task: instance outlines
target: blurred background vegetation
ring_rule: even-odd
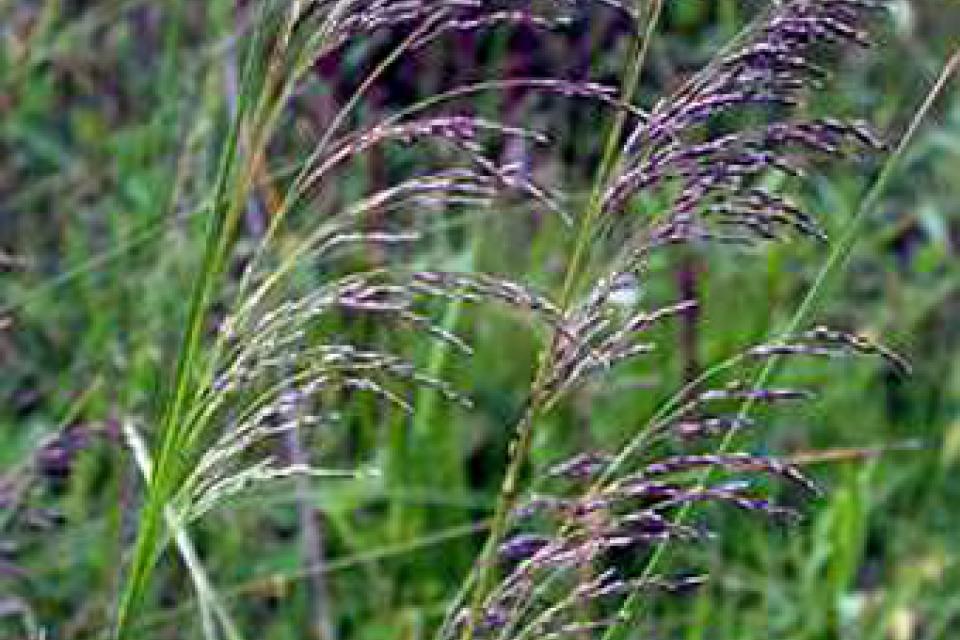
[[[122,421],[155,417],[157,391],[170,373],[191,279],[200,256],[203,209],[236,92],[237,49],[249,32],[253,3],[228,0],[0,0],[0,637],[96,638],[108,628],[141,494],[140,478],[119,434]],[[909,379],[874,361],[791,365],[781,375],[814,383],[822,396],[809,406],[766,417],[769,426],[743,439],[745,448],[799,455],[831,450],[837,457],[809,468],[830,490],[799,527],[784,529],[738,514],[710,513],[724,535],[709,545],[669,552],[675,570],[707,570],[714,580],[695,594],[653,598],[635,638],[936,640],[955,637],[960,611],[960,237],[960,94],[954,85],[925,125],[876,212],[866,221],[846,270],[816,320],[881,339],[914,363]],[[469,413],[420,390],[413,418],[346,406],[338,426],[309,435],[310,457],[332,467],[378,467],[379,477],[276,486],[230,501],[191,532],[208,572],[247,638],[320,638],[331,625],[343,639],[426,638],[476,555],[502,472],[509,433],[532,375],[539,340],[510,314],[451,307],[440,310],[445,323],[470,337],[478,352],[468,361],[453,360],[437,347],[415,347],[416,360],[456,381],[477,403]],[[826,247],[801,242],[759,250],[692,253],[662,267],[644,295],[673,298],[684,285],[674,273],[691,273],[703,308],[694,326],[664,329],[663,343],[678,345],[626,368],[547,417],[534,448],[536,465],[619,438],[636,427],[688,372],[766,338],[789,317],[826,254]],[[527,77],[555,73],[617,84],[626,47],[625,27],[613,12],[593,11],[557,35],[502,31],[458,38],[393,67],[355,116],[363,122],[442,88],[488,76]],[[903,131],[960,36],[960,4],[943,0],[895,0],[878,26],[875,47],[835,59],[839,74],[808,108],[868,120],[892,140]],[[413,259],[462,269],[482,268],[554,284],[568,243],[562,224],[507,202],[487,210],[451,212]],[[247,246],[260,230],[288,166],[306,153],[332,111],[397,34],[385,34],[323,61],[295,97],[246,221]],[[533,164],[539,177],[583,192],[600,153],[601,112],[590,105],[507,93],[475,100],[463,108],[541,127],[560,143],[546,157],[524,148],[503,148],[504,156]],[[650,54],[639,101],[646,104],[703,64],[764,5],[760,0],[678,0],[671,2]],[[168,553],[138,635],[152,639],[202,637],[190,581],[176,554]],[[384,183],[423,156],[393,147],[358,162],[320,190],[283,233],[302,235],[322,212]],[[855,211],[876,170],[876,159],[819,166],[800,200],[835,233]],[[320,542],[304,538],[303,517],[317,523]],[[324,279],[322,269],[303,272],[305,282]],[[361,334],[386,331],[366,326],[348,328]]]

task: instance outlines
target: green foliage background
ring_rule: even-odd
[[[232,1],[0,0],[0,478],[0,638],[20,638],[44,628],[48,639],[99,638],[108,631],[142,493],[139,476],[118,435],[121,421],[157,415],[157,393],[171,372],[191,281],[202,253],[202,213],[230,117],[231,38],[244,35]],[[746,441],[754,450],[783,452],[888,447],[883,456],[819,463],[810,471],[830,489],[801,526],[786,531],[738,514],[710,514],[723,534],[714,544],[669,552],[668,564],[676,570],[707,569],[714,578],[704,590],[686,597],[653,598],[635,638],[939,640],[952,637],[960,617],[960,480],[960,95],[953,84],[914,143],[879,208],[865,225],[847,269],[817,320],[880,338],[912,361],[915,375],[905,380],[873,361],[788,367],[782,379],[812,382],[823,394],[808,407],[769,416],[769,426]],[[326,584],[340,638],[426,638],[477,553],[503,468],[508,434],[531,378],[538,342],[515,316],[454,306],[440,310],[445,323],[469,336],[478,353],[464,362],[433,346],[414,346],[415,358],[467,390],[478,406],[468,413],[420,390],[412,419],[376,411],[360,403],[343,408],[343,425],[312,436],[311,449],[325,465],[377,467],[379,477],[311,483],[306,498],[288,484],[253,493],[221,507],[191,531],[210,577],[248,638],[314,638],[296,508],[297,499],[314,505],[325,536]],[[841,58],[836,81],[812,109],[868,118],[893,139],[903,130],[960,35],[960,5],[936,0],[895,1],[873,49]],[[783,326],[824,258],[825,248],[797,243],[758,252],[697,255],[703,311],[698,348],[702,362],[713,362]],[[549,416],[533,448],[539,466],[630,432],[681,379],[677,350],[665,350],[621,372]],[[486,267],[539,283],[556,280],[563,228],[506,207],[448,218],[418,259],[457,268]],[[680,0],[672,3],[653,47],[640,94],[641,103],[704,61],[763,4],[756,2]],[[136,634],[151,639],[202,637],[190,580],[176,553],[166,553]],[[875,163],[826,165],[803,195],[804,204],[836,232],[863,199]],[[598,153],[596,112],[569,114],[552,103],[530,107],[570,148],[544,169],[586,189],[590,154]],[[321,197],[348,202],[378,180],[377,173],[415,161],[406,149],[391,149],[374,162],[358,162]],[[316,122],[299,112],[275,150],[271,172],[296,159]],[[598,48],[590,62],[596,76],[617,77],[619,44]],[[425,93],[452,71],[436,52],[416,77]],[[477,46],[488,69],[505,65],[506,45],[495,34]],[[669,297],[676,288],[667,264],[647,295]],[[286,232],[290,243],[310,225],[308,210]],[[56,434],[83,434],[75,452]],[[503,107],[494,98],[474,105],[495,114]],[[389,110],[389,96],[362,109]],[[541,56],[564,58],[563,44]],[[305,269],[306,284],[325,275]],[[352,327],[370,337],[384,329]]]

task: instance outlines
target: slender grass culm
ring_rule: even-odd
[[[655,101],[641,94],[641,81],[665,4],[662,0],[544,0],[540,2],[469,0],[297,0],[256,3],[247,33],[235,43],[239,74],[230,125],[223,134],[215,180],[203,209],[206,234],[172,373],[152,429],[124,428],[147,488],[111,631],[116,640],[145,637],[137,627],[164,552],[172,541],[189,567],[207,639],[241,637],[188,535],[190,525],[228,499],[256,485],[297,477],[331,482],[382,475],[380,467],[330,468],[276,455],[270,445],[290,433],[323,433],[358,405],[384,423],[438,397],[470,410],[471,395],[444,378],[443,353],[461,354],[465,361],[484,347],[457,333],[457,318],[477,305],[494,304],[527,318],[543,344],[519,417],[510,428],[511,445],[491,518],[464,530],[487,532],[472,569],[436,624],[437,640],[627,638],[647,593],[693,590],[705,577],[662,573],[658,561],[667,543],[698,543],[719,534],[689,516],[696,504],[726,505],[778,521],[798,520],[797,506],[778,503],[756,478],[766,476],[813,497],[822,490],[794,461],[733,448],[741,431],[758,425],[751,408],[809,401],[808,389],[772,384],[773,367],[784,358],[833,358],[863,354],[877,356],[898,372],[909,368],[901,358],[872,338],[823,326],[808,326],[809,301],[781,336],[744,349],[704,371],[650,415],[628,416],[636,428],[627,442],[584,451],[531,472],[531,451],[551,412],[620,364],[640,361],[657,348],[658,327],[699,306],[696,299],[654,301],[641,294],[658,275],[656,266],[680,247],[748,247],[795,238],[831,243],[823,223],[799,207],[779,186],[802,186],[815,162],[838,158],[868,162],[888,151],[887,143],[865,121],[807,116],[806,99],[830,82],[824,64],[848,48],[868,46],[882,0],[775,0],[704,68]],[[540,32],[566,28],[573,15],[613,11],[628,26],[631,40],[618,88],[570,77],[562,68],[540,77],[497,76],[478,78],[370,116],[363,107],[385,75],[400,64],[463,35],[517,28]],[[432,263],[422,247],[435,228],[519,202],[529,211],[554,217],[567,231],[558,249],[565,261],[552,284]],[[480,116],[462,107],[467,98],[518,93],[590,102],[608,119],[586,199],[561,193],[532,168],[503,151],[509,148],[547,148],[558,143],[532,123]],[[343,51],[370,56],[348,93],[311,133],[308,152],[290,122],[300,93],[330,59],[343,62]],[[364,185],[361,193],[340,180],[351,164],[392,144],[412,148],[413,168]],[[892,168],[930,106],[927,101],[864,205],[873,207]],[[263,233],[246,239],[241,225],[253,201],[268,208]],[[830,274],[854,241],[848,231],[830,255]],[[431,364],[420,368],[409,344],[428,342]],[[957,64],[954,60],[931,95],[932,102]]]

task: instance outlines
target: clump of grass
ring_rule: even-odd
[[[164,517],[170,514],[184,524],[251,483],[299,475],[346,475],[301,464],[285,465],[267,457],[247,465],[242,457],[271,437],[324,422],[328,412],[312,412],[308,405],[341,393],[367,392],[405,410],[411,409],[392,386],[401,383],[430,386],[449,398],[460,398],[446,383],[420,372],[398,354],[328,339],[320,348],[300,349],[301,342],[333,315],[366,315],[412,328],[463,349],[463,342],[416,310],[415,296],[423,292],[400,275],[382,271],[350,274],[308,294],[278,302],[289,290],[288,277],[302,259],[323,259],[333,250],[348,246],[389,245],[417,240],[417,229],[363,227],[365,214],[406,207],[428,198],[431,203],[483,202],[500,193],[519,191],[554,211],[560,206],[521,169],[501,163],[487,151],[489,139],[521,137],[545,143],[543,134],[471,116],[421,113],[454,97],[500,86],[464,87],[417,105],[357,133],[342,132],[357,104],[386,68],[405,55],[412,55],[447,33],[507,24],[549,29],[562,22],[568,3],[544,3],[542,7],[441,0],[434,2],[338,2],[263,4],[251,35],[217,179],[210,200],[205,251],[193,289],[177,365],[159,419],[152,475],[116,624],[116,636],[126,637],[165,542]],[[207,346],[205,326],[232,255],[243,210],[261,175],[268,145],[297,86],[320,59],[361,36],[399,25],[410,31],[363,80],[351,98],[332,118],[271,216],[271,223],[237,287],[231,312],[211,345]],[[374,147],[395,142],[447,144],[459,152],[466,164],[417,175],[370,195],[341,212],[325,217],[311,234],[268,269],[264,267],[285,218],[309,194],[325,187],[331,173],[346,161]],[[605,89],[590,84],[575,88],[561,81],[526,81],[529,89],[585,97],[622,108]]]
[[[598,266],[584,265],[579,250],[570,261],[564,299],[558,305],[563,321],[542,361],[526,411],[517,428],[517,439],[472,599],[455,634],[466,638],[495,632],[523,637],[554,633],[564,636],[588,631],[577,622],[583,599],[556,595],[556,580],[535,579],[529,572],[540,560],[563,558],[555,569],[573,574],[574,593],[584,566],[590,573],[615,546],[648,548],[651,541],[635,529],[630,518],[651,510],[642,507],[644,502],[662,500],[670,507],[706,500],[728,501],[772,513],[780,513],[730,487],[699,487],[691,492],[655,483],[637,487],[640,506],[625,519],[599,524],[599,530],[568,523],[557,540],[546,545],[494,590],[495,552],[507,530],[518,498],[518,476],[529,452],[536,419],[585,374],[604,371],[612,365],[653,349],[642,337],[651,324],[689,309],[696,301],[682,301],[625,315],[612,313],[617,287],[624,281],[640,283],[651,276],[647,266],[651,254],[670,246],[706,242],[744,244],[784,239],[788,231],[824,240],[826,235],[813,219],[780,194],[758,187],[758,179],[772,171],[802,177],[802,162],[815,153],[835,155],[848,150],[882,150],[884,145],[864,123],[829,120],[802,121],[790,117],[806,91],[826,74],[813,60],[822,45],[866,44],[862,26],[865,14],[881,4],[857,1],[821,2],[799,0],[776,5],[712,63],[655,106],[623,140],[615,126],[606,163],[599,173],[595,196],[582,220],[579,249],[600,236],[607,256]],[[704,405],[714,401],[758,403],[804,398],[797,390],[738,386],[720,390],[686,390],[694,397],[680,407],[679,417],[690,419],[704,414]],[[679,469],[691,464],[709,467],[766,468],[810,486],[795,469],[749,457],[678,457]],[[651,219],[624,221],[635,198],[660,192],[663,209]],[[761,110],[769,121],[743,129],[725,123],[735,111]],[[615,474],[608,470],[586,496],[587,503],[613,491],[613,503],[625,501],[615,485],[601,486]],[[581,302],[572,299],[572,283],[592,271],[593,284]],[[732,434],[745,417],[708,416],[710,429],[729,424]],[[611,461],[610,469],[620,469],[638,451],[635,443]],[[630,581],[611,573],[604,580],[618,581],[620,588],[596,592],[617,594],[629,591]],[[690,537],[690,531],[662,526],[657,535]],[[622,622],[616,617],[603,624],[588,619],[588,629],[615,627]],[[660,7],[654,2],[648,19],[654,23]],[[817,347],[796,345],[796,352],[812,353]],[[793,351],[785,348],[774,351],[780,356]],[[570,529],[577,532],[572,539],[565,538]],[[643,47],[636,51],[642,65]]]
[[[416,412],[404,389],[422,387],[469,407],[466,395],[395,349],[356,343],[335,331],[338,321],[371,322],[441,343],[469,357],[472,346],[430,315],[430,300],[503,304],[522,311],[544,327],[549,337],[520,417],[487,543],[437,637],[444,638],[558,638],[617,633],[631,622],[637,595],[651,589],[681,591],[699,584],[703,578],[660,575],[652,553],[648,564],[623,563],[617,554],[658,549],[665,542],[697,542],[714,535],[707,527],[684,521],[692,504],[724,504],[779,520],[796,520],[796,508],[778,504],[743,474],[766,474],[816,496],[817,485],[791,462],[727,449],[736,432],[756,424],[748,413],[754,405],[810,400],[809,391],[768,385],[771,359],[873,353],[903,369],[902,361],[876,342],[832,329],[799,330],[772,344],[755,346],[707,371],[664,406],[630,442],[612,452],[584,452],[551,468],[537,483],[548,488],[524,501],[523,475],[538,420],[586,381],[653,350],[652,328],[697,306],[693,299],[650,305],[635,293],[652,277],[651,256],[675,246],[706,243],[748,245],[797,237],[828,240],[819,223],[782,194],[762,186],[771,173],[802,179],[811,158],[877,153],[886,147],[867,124],[833,119],[802,120],[795,116],[807,92],[827,78],[816,62],[823,48],[867,44],[863,24],[882,3],[869,0],[789,0],[776,4],[711,64],[647,110],[634,106],[636,86],[663,3],[653,0],[636,11],[612,0],[590,2],[488,3],[465,0],[264,4],[250,40],[235,109],[208,210],[208,233],[174,374],[157,425],[154,464],[116,625],[116,637],[128,638],[166,540],[221,501],[253,484],[294,476],[352,477],[363,470],[322,468],[263,455],[266,444],[293,431],[322,427],[336,420],[337,407],[361,393],[404,412]],[[541,30],[562,26],[568,10],[593,4],[615,7],[636,24],[636,36],[621,90],[558,78],[499,79],[453,88],[351,132],[344,131],[365,95],[389,66],[450,34],[512,24]],[[519,194],[537,210],[552,212],[575,228],[573,249],[557,296],[502,275],[405,268],[394,264],[333,276],[319,288],[303,291],[292,276],[303,261],[327,261],[344,250],[374,246],[390,251],[417,244],[423,231],[403,213],[426,204],[432,210],[490,204]],[[228,313],[211,337],[204,332],[233,260],[240,218],[258,185],[289,100],[319,59],[384,27],[398,27],[403,35],[327,124],[270,213],[268,228],[230,294]],[[614,118],[591,197],[578,216],[555,189],[539,183],[525,166],[501,160],[494,149],[512,140],[549,146],[549,136],[525,126],[446,111],[447,102],[480,92],[521,89],[595,101]],[[336,171],[357,156],[388,143],[448,148],[458,160],[419,171],[319,219],[304,240],[278,251],[279,230],[314,195],[336,186]],[[648,445],[678,440],[709,444],[720,439],[720,447],[650,459]],[[756,378],[719,378],[750,362],[762,369]],[[640,201],[660,202],[658,213],[648,218],[634,214]]]

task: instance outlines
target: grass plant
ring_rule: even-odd
[[[25,210],[43,210],[63,235],[1,245],[0,357],[13,354],[0,424],[21,424],[15,435],[2,435],[0,581],[11,575],[11,596],[0,595],[0,631],[33,637],[376,638],[540,640],[659,637],[939,638],[960,611],[948,592],[916,604],[955,560],[947,536],[931,534],[927,547],[876,550],[878,521],[909,531],[910,520],[885,520],[912,491],[932,519],[957,459],[948,348],[910,364],[885,342],[903,319],[956,345],[938,313],[956,300],[955,229],[926,203],[891,232],[882,222],[910,192],[898,177],[948,181],[922,161],[960,148],[954,103],[939,129],[931,129],[960,63],[959,52],[927,80],[920,103],[884,103],[865,77],[907,9],[881,0],[785,0],[767,3],[746,22],[740,2],[718,1],[715,13],[648,1],[303,0],[156,6],[134,0],[117,3],[6,3],[0,72],[1,183],[23,183],[0,204],[0,238],[27,238]],[[864,246],[894,263],[920,260],[896,300],[913,313],[882,317],[845,300]],[[55,134],[57,100],[67,105],[100,70],[92,61],[80,74],[66,58],[99,34],[112,34],[104,50],[130,60],[104,117],[98,107],[71,106],[66,136]],[[866,575],[873,554],[922,554],[929,574],[905,569],[903,588],[874,589]],[[714,27],[697,55],[678,56],[671,31],[705,23]],[[60,548],[85,549],[82,560],[40,570],[37,559]],[[841,441],[824,435],[861,416],[879,426],[865,437],[848,425]],[[532,49],[581,44],[534,70]],[[847,73],[860,77],[861,101],[844,104],[841,83]],[[610,57],[589,33],[609,31],[618,53]],[[837,471],[827,490],[813,476],[823,466]],[[934,462],[925,447],[943,437],[944,453]],[[824,425],[800,434],[785,424],[794,421]],[[758,515],[776,526],[762,527],[730,512]],[[45,593],[53,574],[70,578]],[[922,460],[900,469],[886,460]]]

